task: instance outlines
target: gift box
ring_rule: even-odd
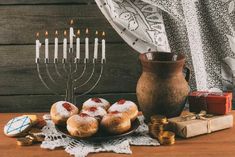
[[[190,92],[188,99],[189,104],[189,108],[190,112],[194,112],[198,113],[202,110],[204,110],[211,114],[219,114],[221,115],[226,114],[230,112],[232,108],[232,93],[210,92],[200,91]]]
[[[184,138],[187,138],[209,133],[220,130],[233,127],[233,115],[229,114],[225,115],[215,116],[213,116],[209,118],[205,116],[197,115],[193,115],[181,117],[177,117],[169,119],[169,127],[171,131],[175,132],[175,134]]]

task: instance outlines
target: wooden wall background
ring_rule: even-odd
[[[1,57],[0,62],[0,112],[9,112],[48,111],[52,103],[62,98],[53,95],[45,88],[38,78],[34,62],[35,58],[35,32],[39,31],[42,35],[47,30],[49,31],[49,35],[51,38],[50,43],[52,47],[54,40],[52,33],[57,29],[61,34],[65,28],[69,28],[68,22],[73,18],[75,21],[75,25],[84,31],[87,26],[91,30],[105,30],[107,33],[107,63],[105,67],[104,75],[100,83],[94,91],[88,95],[78,99],[78,105],[89,97],[94,96],[104,97],[113,102],[120,98],[125,98],[133,100],[136,100],[135,93],[135,88],[137,80],[140,74],[140,69],[138,59],[138,54],[133,51],[118,35],[109,24],[98,8],[93,0],[9,0],[0,0],[0,53]],[[43,40],[44,36],[40,38]],[[81,90],[84,91],[86,87]]]
[[[55,96],[48,91],[39,80],[34,62],[35,58],[35,33],[39,31],[42,35],[47,29],[49,33],[51,48],[53,50],[54,35],[51,34],[57,29],[60,34],[60,46],[63,29],[69,28],[68,22],[72,19],[76,20],[74,25],[84,31],[88,27],[91,31],[100,30],[105,30],[107,34],[107,63],[105,67],[104,75],[97,88],[88,95],[77,99],[77,103],[80,104],[87,99],[94,96],[99,97],[103,97],[113,102],[121,98],[129,99],[136,101],[135,89],[140,73],[140,68],[138,58],[138,54],[124,42],[112,28],[108,22],[102,14],[93,0],[0,0],[0,87],[0,112],[31,112],[48,111],[52,103],[63,98]],[[81,89],[81,92],[88,88],[87,86]]]

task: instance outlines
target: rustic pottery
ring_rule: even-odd
[[[183,109],[190,89],[187,83],[190,77],[190,70],[186,67],[186,76],[184,76],[183,72],[185,61],[185,57],[181,54],[177,55],[175,62],[173,59],[174,53],[156,52],[151,52],[147,54],[148,55],[152,56],[152,60],[148,60],[145,53],[139,56],[142,66],[142,72],[141,76],[138,81],[136,90],[137,94],[137,98],[141,109],[147,121],[149,120],[150,116],[156,114],[160,114],[164,115],[168,117],[172,117],[179,116]]]

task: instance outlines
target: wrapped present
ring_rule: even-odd
[[[232,93],[212,92],[200,91],[190,92],[188,99],[189,104],[189,108],[190,112],[194,112],[198,113],[202,110],[204,110],[208,112],[206,113],[213,114],[219,114],[221,115],[226,114],[230,112],[232,108]]]
[[[204,112],[203,114],[202,112],[198,114],[191,114],[184,116],[172,118],[168,119],[169,123],[169,127],[171,131],[175,132],[178,136],[180,136],[184,138],[187,138],[209,133],[220,130],[233,127],[233,115],[230,114],[217,116],[209,115]]]

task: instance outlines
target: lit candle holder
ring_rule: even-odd
[[[84,29],[84,38],[81,30],[74,30],[74,26],[70,26],[73,24],[73,20],[71,20],[67,30],[66,28],[58,37],[59,30],[54,30],[50,35],[52,34],[54,39],[54,44],[52,49],[48,43],[53,41],[49,41],[48,31],[44,31],[43,34],[44,39],[39,40],[39,33],[36,33],[36,55],[35,59],[37,73],[40,80],[45,87],[56,95],[61,94],[65,95],[65,100],[74,103],[77,95],[76,95],[81,86],[86,86],[86,90],[79,94],[84,95],[90,92],[97,86],[101,79],[104,72],[104,68],[106,60],[105,55],[105,32],[92,31],[93,36],[92,35],[90,36],[88,28]],[[89,52],[89,42],[91,36],[93,37],[91,42],[92,43],[91,48],[93,52]],[[61,86],[61,92],[58,93],[57,88],[62,82],[64,86]],[[43,50],[40,48],[42,41],[43,45],[45,40],[45,48],[43,47]],[[43,58],[43,63],[41,63],[39,57]],[[77,35],[74,38],[74,32]],[[101,44],[102,46],[102,55],[101,52]],[[44,51],[41,55],[40,51]],[[62,52],[58,49],[61,48]],[[57,60],[61,58],[61,61]],[[89,78],[85,77],[89,75]],[[82,83],[81,80],[85,80]],[[84,42],[82,45],[82,40]],[[83,45],[84,48],[82,52]]]
[[[98,57],[98,31],[96,31],[95,35],[96,35],[94,43],[94,59],[97,59]]]
[[[76,58],[79,59],[80,59],[80,30],[78,30],[77,33],[76,46]]]
[[[67,37],[67,33],[68,32],[64,31],[64,35],[63,44],[63,59],[67,59],[67,40],[66,35]]]
[[[40,50],[41,44],[39,40],[39,32],[37,32],[36,35],[36,58],[35,62],[37,63],[37,59],[38,61],[40,57]]]
[[[45,59],[49,59],[49,44],[48,35],[48,31],[46,31],[45,34]]]
[[[54,54],[54,59],[57,60],[58,58],[58,32],[56,29],[55,36],[55,41]]]
[[[70,33],[69,31],[70,35],[69,33],[70,43],[70,48],[73,48],[73,37],[75,37],[74,30],[72,26],[74,23],[74,22],[72,19],[70,22],[71,27],[70,28]]]
[[[86,32],[85,45],[85,59],[89,59],[89,38],[88,37],[89,31],[87,27]]]
[[[102,35],[102,60],[105,60],[106,58],[105,54],[106,52],[105,51],[106,47],[105,43],[106,45],[105,41],[104,37],[105,39],[105,32],[103,32]]]

